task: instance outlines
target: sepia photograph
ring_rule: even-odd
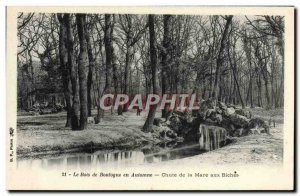
[[[7,121],[8,183],[12,190],[77,190],[80,183],[87,190],[276,190],[293,190],[294,154],[294,100],[294,7],[262,7],[258,8],[220,7],[154,7],[103,7],[87,8],[79,7],[8,7],[7,20],[8,47],[7,88],[11,93],[8,116],[13,117]],[[33,175],[34,179],[21,183],[22,177]],[[47,178],[35,183],[34,178],[41,179],[46,176],[54,182],[47,184]],[[136,182],[127,186],[124,181]],[[145,180],[139,187],[138,182]],[[250,180],[253,186],[247,186]]]

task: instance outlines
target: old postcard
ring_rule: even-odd
[[[294,190],[294,7],[288,7],[72,7],[65,7],[7,7],[7,104],[6,173],[8,190],[140,190],[146,191],[171,190]]]

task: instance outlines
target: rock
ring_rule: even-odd
[[[153,125],[159,126],[160,127],[163,121],[162,119],[158,118],[154,118]]]
[[[206,113],[204,112],[202,112],[198,111],[197,115],[197,119],[201,119],[204,120],[205,118]]]
[[[189,125],[193,125],[195,121],[200,120],[201,121],[203,120],[196,118],[198,117],[192,117],[188,119],[187,118],[187,122]]]
[[[167,132],[166,130],[166,136],[173,139],[175,139],[179,136],[172,130],[168,130]]]
[[[162,131],[160,132],[159,133],[160,137],[165,138],[166,138],[166,132]]]
[[[223,120],[223,118],[221,114],[216,114],[216,120],[218,124],[221,124]]]
[[[232,137],[228,136],[226,138],[226,144],[234,143],[237,142],[237,138],[236,137]]]
[[[232,104],[228,104],[227,107],[230,107],[236,109],[238,108],[236,106]]]
[[[231,107],[230,107],[226,109],[225,115],[229,116],[234,114],[235,113],[235,109]]]
[[[216,112],[220,114],[224,113],[222,112],[224,111],[220,108],[219,107],[215,108]]]
[[[205,118],[205,119],[209,119],[208,118],[214,121],[216,118],[216,114],[217,114],[215,109],[209,109],[206,111]]]
[[[232,123],[233,124],[237,127],[244,128],[248,126],[249,120],[249,119],[241,115],[235,114],[231,115],[230,114],[229,118]]]
[[[236,129],[234,125],[232,124],[230,124],[230,129],[231,131],[235,131]]]
[[[200,124],[205,124],[211,126],[220,127],[226,130],[226,135],[232,137],[239,137],[244,136],[250,134],[256,134],[270,131],[269,130],[267,124],[263,120],[259,119],[251,119],[251,113],[246,110],[238,108],[232,105],[227,105],[222,102],[215,103],[214,99],[210,99],[205,101],[201,101],[201,105],[199,110],[195,112],[196,116],[191,114],[193,113],[188,111],[183,112],[177,111],[172,111],[168,112],[168,117],[165,119],[159,118],[155,118],[153,123],[154,131],[152,132],[156,132],[158,138],[166,138],[173,139],[183,137],[185,141],[194,141],[198,140],[199,136],[199,130]]]
[[[252,118],[252,114],[251,111],[247,111],[247,118],[251,119]]]
[[[152,126],[152,130],[151,132],[154,137],[160,137],[164,138],[166,136],[166,132],[170,130],[171,129],[166,126],[158,126],[154,125]]]
[[[235,112],[236,114],[244,116],[248,118],[251,118],[251,113],[248,111],[241,109],[236,109]]]
[[[220,109],[225,110],[227,109],[227,107],[225,103],[221,102],[218,103],[220,104],[218,104]]]
[[[178,133],[179,132],[181,132],[182,126],[182,122],[178,116],[174,115],[175,116],[171,116],[169,120],[169,127],[173,130]]]
[[[257,128],[252,128],[249,130],[249,134],[261,134],[264,129],[265,128],[255,127]]]
[[[206,117],[210,117],[211,115],[216,113],[215,109],[208,109],[206,112]]]
[[[215,105],[213,99],[210,99],[201,101],[200,108],[201,111],[206,111],[208,109],[213,109]]]
[[[235,132],[239,127],[238,127],[232,123],[231,119],[225,116],[222,116],[222,122],[217,126],[220,126],[224,128],[228,131],[228,135],[233,136]]]
[[[259,118],[255,117],[257,118],[253,118],[249,121],[248,128],[251,132],[251,128],[254,132],[256,129],[256,132],[260,131],[260,133],[266,133],[270,134],[269,127],[265,121],[263,119]]]
[[[238,128],[240,129],[236,129],[233,134],[234,137],[239,137],[247,135],[247,133],[246,129],[242,128]]]
[[[206,119],[205,122],[209,124],[213,124],[211,125],[216,124],[217,124],[217,121],[210,119]]]
[[[153,125],[152,128],[152,134],[154,137],[158,137],[168,141],[177,140],[178,135],[172,130],[169,127],[165,126],[159,126]]]
[[[159,133],[161,131],[161,127],[154,125],[152,127],[151,133]]]
[[[166,119],[168,119],[172,116],[174,111],[172,110],[167,110],[165,115],[166,117]]]
[[[194,118],[192,117],[192,113],[190,112],[186,112],[185,117],[184,115],[186,123],[191,123],[192,122]]]

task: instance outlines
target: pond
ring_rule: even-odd
[[[51,169],[77,169],[100,168],[121,168],[143,164],[155,163],[178,159],[194,156],[206,152],[200,149],[199,143],[194,144],[172,143],[166,143],[159,146],[145,147],[139,149],[127,150],[97,150],[93,152],[88,152],[68,153],[64,154],[40,157],[36,158],[24,159],[18,159],[17,163],[17,167],[21,169],[32,169],[36,168]]]
[[[195,143],[184,143],[170,142],[155,146],[142,147],[128,150],[93,150],[82,152],[70,153],[25,159],[18,159],[17,164],[17,168],[28,169],[40,168],[47,169],[75,169],[120,168],[128,167],[143,164],[148,164],[174,160],[197,155],[216,149],[220,148],[227,144],[226,137],[226,130],[223,128],[219,128],[214,126],[200,125],[200,135],[199,142]]]

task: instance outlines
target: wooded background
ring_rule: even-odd
[[[18,52],[17,56],[18,70],[18,110],[29,110],[37,104],[55,105],[60,104],[67,109],[67,119],[66,126],[71,126],[73,130],[81,130],[85,128],[87,123],[87,117],[92,115],[92,110],[97,107],[96,123],[99,123],[104,114],[100,107],[98,101],[104,93],[121,93],[131,95],[138,94],[169,94],[196,93],[198,100],[212,98],[230,104],[253,107],[263,107],[267,109],[283,107],[284,83],[284,16],[247,16],[217,15],[213,16],[177,15],[141,15],[119,14],[70,14],[18,13]],[[143,129],[149,132],[155,116],[156,106],[149,113]],[[118,115],[127,111],[127,106],[118,109]],[[166,117],[166,111],[162,110],[162,116]]]

